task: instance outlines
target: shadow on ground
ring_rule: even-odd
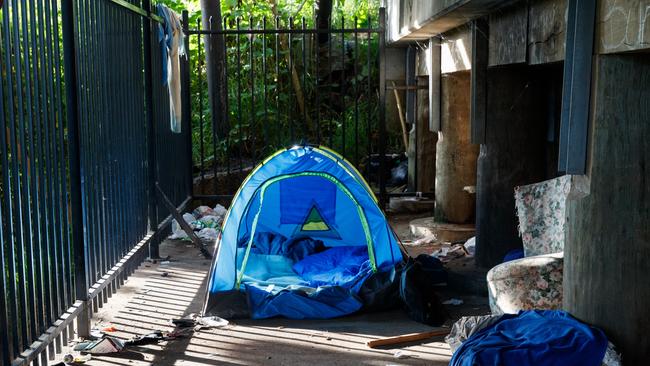
[[[297,320],[279,319],[257,320],[238,320],[223,328],[198,331],[186,337],[150,345],[128,348],[116,354],[93,357],[86,365],[162,366],[175,365],[299,365],[447,365],[452,354],[442,337],[381,349],[370,349],[364,344],[370,339],[431,330],[433,328],[409,320],[401,310],[396,311],[356,315],[332,320]],[[112,335],[124,339],[149,333],[154,330],[173,331],[171,319],[200,312],[204,297],[205,284],[210,265],[196,250],[184,242],[166,241],[161,246],[161,253],[171,257],[170,263],[144,263],[125,284],[93,318],[98,329],[113,325],[118,330]],[[447,308],[454,320],[462,315],[487,313],[486,299],[478,297],[465,297],[451,293],[442,293],[443,298],[454,296],[464,298],[464,306]],[[395,358],[396,351],[400,351],[406,358]]]

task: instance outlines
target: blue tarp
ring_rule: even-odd
[[[607,338],[601,330],[580,322],[564,311],[550,311],[532,310],[521,312],[517,315],[506,314],[498,322],[476,333],[466,340],[454,354],[450,363],[451,366],[499,365],[572,366],[576,365],[587,366],[600,366],[602,362],[608,343]]]

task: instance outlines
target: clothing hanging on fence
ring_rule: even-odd
[[[180,56],[185,56],[185,51],[183,39],[184,37],[179,15],[172,11],[166,6],[162,4],[157,4],[157,14],[164,19],[164,24],[158,24],[158,42],[159,40],[162,56],[162,68],[163,84],[168,86],[170,101],[170,123],[171,131],[175,133],[180,133],[182,116],[180,74]]]

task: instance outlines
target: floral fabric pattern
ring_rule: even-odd
[[[543,309],[560,309],[562,305],[563,253],[554,253],[556,254],[543,255],[519,259],[503,263],[494,267],[488,272],[487,277],[489,296],[489,304],[493,314],[516,313],[520,310]]]
[[[493,314],[516,313],[521,310],[540,309],[560,309],[562,305],[563,260],[565,217],[566,202],[571,188],[572,177],[568,175],[529,185],[517,187],[515,191],[515,201],[519,223],[519,232],[522,238],[525,258],[503,263],[492,268],[487,275],[490,308]]]
[[[571,187],[571,175],[567,175],[538,183],[515,188],[515,202],[519,223],[519,232],[522,238],[525,257],[562,252],[564,247],[564,232],[566,203]]]

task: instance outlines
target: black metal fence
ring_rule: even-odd
[[[181,135],[169,131],[168,92],[162,84],[161,55],[155,30],[157,18],[150,13],[150,0],[4,0],[0,14],[0,50],[2,81],[0,88],[1,145],[0,150],[0,267],[0,364],[46,364],[74,334],[88,335],[90,315],[106,302],[127,277],[148,254],[157,255],[156,247],[169,220],[167,212],[157,205],[154,187],[156,180],[177,206],[187,205],[191,191],[189,155],[191,130],[187,118]]]
[[[384,38],[385,12],[381,8],[378,19],[369,18],[362,23],[356,19],[336,19],[327,21],[327,27],[317,27],[321,19],[247,19],[224,17],[218,30],[201,28],[201,24],[185,25],[186,45],[198,47],[197,58],[190,60],[191,70],[196,75],[188,89],[192,90],[193,158],[196,198],[226,198],[233,194],[247,173],[266,156],[279,149],[302,143],[325,145],[337,151],[358,167],[380,195],[381,201],[385,202],[386,180],[384,156],[392,137],[385,130],[385,42]],[[226,93],[223,113],[212,117],[208,90],[206,66],[203,61],[205,52],[204,40],[211,45],[213,38],[218,38],[218,47],[223,47]]]

